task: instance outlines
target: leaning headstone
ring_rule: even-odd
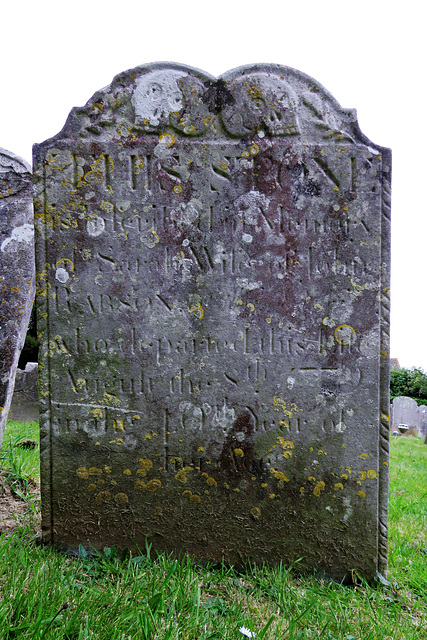
[[[345,110],[315,80],[287,67],[259,65],[234,70],[217,79],[194,69],[173,64],[153,64],[122,73],[81,108],[73,109],[61,134],[35,147],[39,327],[43,332],[41,353],[42,493],[44,539],[71,549],[81,544],[144,546],[147,536],[156,549],[186,551],[200,560],[240,563],[246,560],[291,563],[303,557],[301,567],[341,579],[356,568],[371,578],[386,566],[389,409],[388,306],[390,196],[390,151],[373,144],[360,132],[354,110]]]
[[[15,385],[14,392],[8,416],[9,420],[13,420],[23,422],[34,422],[38,421],[38,364],[33,362],[27,362],[24,371],[18,368],[16,372]]]
[[[403,424],[413,431],[414,428],[418,430],[420,423],[420,414],[417,402],[412,398],[404,396],[394,398],[391,408],[391,420],[392,428],[399,428],[399,425]]]
[[[419,417],[419,426],[421,435],[427,435],[427,406],[425,405],[421,405],[418,407]]]
[[[34,237],[31,168],[25,161],[0,147],[0,322],[0,446],[1,444],[14,388],[15,374],[20,354],[24,343],[35,292]]]

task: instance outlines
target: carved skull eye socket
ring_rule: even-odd
[[[161,85],[157,83],[153,83],[148,89],[146,93],[146,96],[151,98],[152,99],[160,99],[163,90],[162,89]]]

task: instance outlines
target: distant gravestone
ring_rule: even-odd
[[[427,435],[427,406],[425,405],[421,405],[418,407],[419,421],[419,425],[420,433],[423,435]]]
[[[143,546],[147,536],[158,550],[183,550],[202,560],[240,563],[245,560],[292,563],[301,557],[304,568],[342,579],[355,567],[371,578],[386,567],[389,414],[388,303],[391,151],[373,145],[360,133],[354,110],[344,110],[315,80],[287,67],[259,65],[234,70],[217,79],[188,67],[171,64],[151,64],[120,74],[82,108],[73,109],[61,134],[35,147],[39,327],[42,331],[41,365],[42,495],[44,540],[73,549],[79,544]]]
[[[395,397],[392,403],[391,412],[391,423],[393,429],[398,429],[400,423],[408,426],[408,428],[412,429],[411,434],[413,435],[414,431],[419,429],[421,420],[419,408],[416,400],[405,396]]]
[[[35,293],[34,238],[31,168],[25,161],[0,147],[0,322],[0,445],[1,445],[9,409],[13,394],[16,370],[21,350],[23,346]]]
[[[37,363],[27,362],[25,370],[17,369],[16,374],[14,392],[8,416],[9,420],[13,420],[23,422],[34,422],[38,421],[38,367]]]

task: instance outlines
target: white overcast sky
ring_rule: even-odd
[[[374,144],[389,147],[393,150],[392,251],[392,335],[391,354],[405,367],[419,366],[427,371],[427,260],[426,152],[427,148],[426,105],[427,92],[426,59],[427,38],[424,5],[418,0],[399,2],[376,0],[269,0],[252,2],[248,0],[175,0],[103,1],[81,0],[4,0],[1,7],[0,108],[0,145],[31,162],[31,145],[56,135],[61,129],[71,108],[85,104],[95,91],[107,85],[118,72],[152,61],[174,61],[197,67],[216,76],[235,67],[256,62],[273,62],[296,68],[315,78],[333,94],[343,107],[357,109],[360,127]]]

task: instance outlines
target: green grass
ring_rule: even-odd
[[[390,540],[389,574],[374,586],[357,579],[353,588],[309,577],[295,577],[288,568],[248,567],[243,575],[229,568],[196,567],[187,556],[179,560],[152,553],[149,546],[136,557],[128,554],[120,557],[115,548],[107,549],[95,556],[88,556],[82,547],[79,558],[66,558],[51,548],[37,546],[29,528],[0,539],[0,631],[0,639],[65,640],[187,640],[241,639],[245,637],[238,629],[245,627],[255,634],[258,640],[311,640],[320,638],[330,640],[427,640],[427,448],[420,439],[398,438],[391,443]],[[38,449],[30,452],[37,468]]]
[[[24,479],[38,483],[40,478],[39,439],[39,424],[34,422],[25,424],[9,421],[7,424],[0,453],[0,468],[14,473]],[[31,440],[38,444],[36,449],[29,449],[18,446],[21,441]]]

